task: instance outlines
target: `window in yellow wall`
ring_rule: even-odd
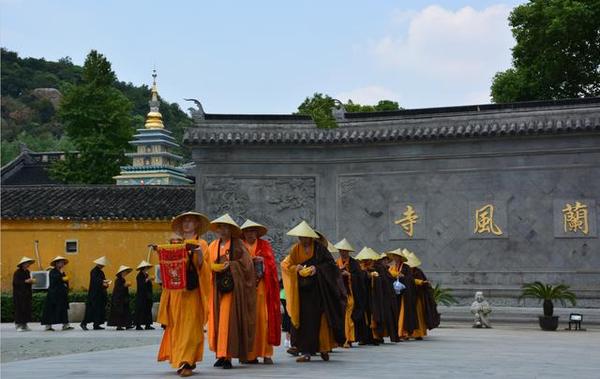
[[[65,243],[65,253],[68,254],[77,254],[78,252],[78,240],[66,240]]]

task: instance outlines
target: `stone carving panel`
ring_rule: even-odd
[[[312,177],[285,177],[267,178],[245,177],[206,177],[204,189],[207,208],[210,217],[216,217],[228,212],[240,225],[248,218],[256,222],[263,224],[269,228],[269,232],[266,237],[272,244],[278,260],[285,256],[289,247],[293,240],[284,234],[301,220],[305,220],[314,225],[316,217],[316,179]]]

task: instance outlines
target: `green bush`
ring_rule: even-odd
[[[1,322],[14,322],[14,309],[12,293],[0,293],[0,300]],[[32,322],[39,322],[41,317],[42,312],[46,295],[45,291],[33,292],[32,307]],[[87,292],[71,292],[69,295],[69,302],[86,302],[87,296]],[[135,310],[135,292],[130,290],[130,310],[132,317]],[[153,302],[159,302],[161,293],[159,290],[153,292]],[[111,293],[109,293],[107,308],[107,318],[110,314],[110,305]]]

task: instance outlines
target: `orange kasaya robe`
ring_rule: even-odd
[[[203,264],[198,268],[197,253],[193,254],[193,262],[198,273],[199,281],[199,288],[190,292],[186,289],[172,290],[163,288],[160,301],[157,322],[165,326],[161,343],[158,354],[158,361],[164,361],[168,360],[173,368],[179,368],[184,363],[192,365],[196,362],[202,361],[204,344],[204,329],[208,316],[208,297],[210,289],[210,271],[208,261],[208,246],[205,240],[201,239],[198,241],[203,253]]]
[[[268,324],[269,322],[267,308],[267,300],[265,278],[263,277],[259,282],[256,289],[256,329],[254,342],[254,346],[252,352],[249,356],[248,360],[253,360],[259,357],[273,357],[273,345],[268,344]],[[258,239],[254,244],[244,243],[252,258],[257,256]]]
[[[354,309],[354,297],[352,291],[352,287],[351,276],[343,276],[343,280],[348,282],[347,283],[347,300],[345,312],[345,324],[344,322],[345,331],[346,343],[348,343],[356,341],[355,332],[355,326],[353,321],[352,316]],[[343,260],[341,257],[336,260],[336,263],[341,270],[349,272],[348,263],[349,265],[349,259]]]
[[[410,336],[412,338],[421,338],[427,336],[427,325],[425,317],[425,309],[423,296],[417,296],[416,305],[416,312],[418,323],[417,327]],[[414,279],[416,287],[424,286],[423,280],[419,279]]]
[[[301,243],[296,243],[290,250],[288,255],[281,263],[281,270],[286,298],[286,308],[294,328],[299,329],[302,320],[300,320],[300,300],[298,284],[298,276],[297,265],[302,264],[313,257],[314,253],[314,245],[313,243],[307,251]],[[321,318],[319,332],[319,352],[328,352],[337,346],[333,332],[329,326],[325,313],[321,313]]]
[[[228,345],[229,322],[232,300],[232,293],[223,293],[225,294],[220,294],[219,305],[218,331],[216,331],[214,313],[210,311],[209,318],[209,326],[208,330],[209,334],[209,346],[211,350],[215,352],[217,357],[231,359],[231,355],[227,349]],[[217,252],[219,240],[217,239],[210,244],[209,251],[209,262],[217,262]],[[225,251],[228,251],[230,247],[231,241],[228,241],[221,249],[221,256],[225,256]],[[216,292],[214,289],[210,291],[209,299],[209,303],[212,307],[215,301],[214,296]],[[214,286],[214,280],[212,280],[210,285]]]

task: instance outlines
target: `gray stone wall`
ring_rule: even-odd
[[[600,215],[600,134],[596,132],[535,136],[514,136],[409,142],[324,145],[218,145],[194,147],[193,156],[196,163],[196,207],[214,217],[229,211],[240,223],[246,217],[268,225],[279,259],[293,242],[284,232],[304,218],[333,241],[346,237],[359,249],[366,245],[380,252],[403,246],[415,252],[423,262],[422,268],[431,279],[453,289],[463,303],[469,302],[475,290],[482,290],[498,304],[515,305],[521,284],[535,280],[571,285],[580,299],[580,306],[600,306],[600,244],[597,227]],[[580,229],[565,232],[563,208],[578,201],[587,207],[587,235]],[[409,204],[418,216],[410,236],[396,221],[403,218]],[[477,231],[476,210],[489,211],[493,205],[493,222]]]

